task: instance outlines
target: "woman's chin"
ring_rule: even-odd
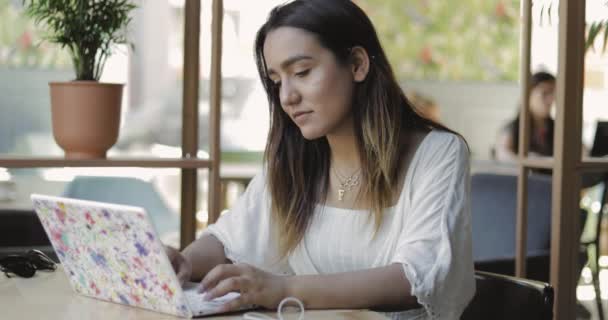
[[[300,130],[303,137],[307,140],[314,140],[322,137],[326,135],[325,134],[319,131],[312,128],[304,127],[300,127]]]

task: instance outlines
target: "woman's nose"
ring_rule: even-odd
[[[283,107],[285,107],[295,105],[299,103],[301,98],[300,94],[298,92],[294,86],[289,83],[289,81],[285,81],[281,83],[280,92],[280,100]]]

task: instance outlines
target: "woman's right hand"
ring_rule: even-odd
[[[165,246],[165,251],[173,268],[176,273],[178,279],[182,285],[187,281],[190,281],[192,273],[192,265],[190,261],[180,252],[176,249],[169,246]]]

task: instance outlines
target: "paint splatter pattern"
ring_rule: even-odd
[[[44,200],[35,200],[34,204],[58,255],[62,257],[63,266],[71,278],[71,282],[77,292],[88,296],[171,314],[189,316],[188,308],[183,302],[182,291],[178,289],[179,283],[165,269],[170,267],[163,256],[162,247],[153,233],[144,230],[153,230],[143,213],[120,210],[96,208],[87,205],[58,203]]]

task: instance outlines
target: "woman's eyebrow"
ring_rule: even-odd
[[[306,55],[296,55],[288,58],[280,64],[281,69],[285,69],[297,62],[303,60],[310,60],[314,59],[310,56]],[[268,74],[272,74],[276,72],[272,69],[268,69]]]

